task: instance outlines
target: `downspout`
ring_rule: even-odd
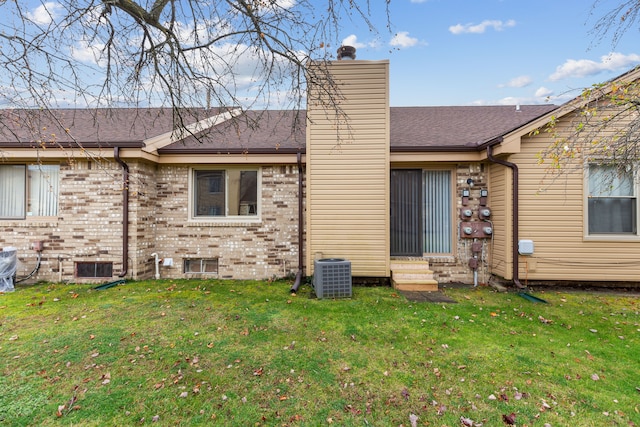
[[[522,285],[519,279],[518,248],[519,235],[518,231],[519,227],[518,215],[519,207],[519,191],[518,187],[519,177],[517,165],[513,163],[493,156],[493,145],[487,145],[487,159],[493,163],[499,164],[508,167],[512,170],[512,177],[513,181],[512,188],[512,197],[513,201],[512,210],[512,224],[513,228],[512,235],[513,276],[513,281],[515,286],[519,289],[526,289],[526,286]]]
[[[301,284],[303,273],[303,243],[304,245],[303,236],[304,219],[303,216],[303,171],[301,157],[301,152],[297,152],[298,178],[299,179],[298,186],[298,249],[298,270],[296,274],[295,280],[290,290],[291,293],[295,293]]]
[[[129,167],[120,157],[119,147],[115,146],[114,149],[114,157],[117,163],[121,165],[123,169],[123,210],[122,214],[123,218],[123,232],[122,242],[123,240],[122,271],[117,277],[125,277],[128,272],[128,248],[129,240],[128,236],[129,198]]]

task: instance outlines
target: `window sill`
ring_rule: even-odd
[[[262,223],[262,219],[260,217],[244,218],[232,217],[234,218],[221,218],[213,219],[193,218],[188,221],[186,225],[190,227],[233,227],[254,226]]]
[[[23,219],[0,219],[0,225],[6,227],[23,227],[27,226],[50,227],[58,227],[58,217],[28,217]]]
[[[584,241],[593,242],[625,242],[636,243],[640,242],[640,235],[585,235],[583,238]]]

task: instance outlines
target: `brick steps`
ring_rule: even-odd
[[[391,260],[391,276],[393,287],[396,289],[406,291],[438,291],[438,282],[434,279],[433,272],[429,268],[429,263],[425,260]]]

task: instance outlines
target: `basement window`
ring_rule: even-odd
[[[75,277],[80,278],[111,278],[113,275],[113,262],[75,262]]]
[[[218,258],[214,258],[212,259],[184,259],[184,274],[218,274]]]

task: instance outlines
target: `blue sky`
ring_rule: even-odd
[[[349,20],[349,16],[358,15],[353,10],[344,12],[345,19],[335,42],[356,46],[358,60],[390,60],[390,102],[392,106],[471,105],[561,104],[578,95],[583,88],[606,81],[640,65],[640,33],[638,23],[614,46],[610,37],[600,40],[591,33],[599,18],[623,0],[390,0],[390,29],[388,24],[384,0],[369,0],[371,20],[378,31],[373,33],[360,19]],[[34,23],[40,26],[54,26],[63,14],[61,5],[54,0],[26,0],[3,5],[4,16],[0,17],[0,31],[11,33],[11,10],[19,6]],[[65,46],[60,46],[60,55],[66,55],[98,75],[104,70],[104,64],[97,59],[104,45],[76,39]],[[238,93],[236,100],[247,99],[251,103],[256,92],[256,70],[261,70],[246,53],[241,61],[230,61]],[[82,106],[86,100],[76,96],[67,87],[60,87],[55,95],[63,105]],[[20,93],[20,87],[12,86],[9,72],[0,77],[0,89],[7,93]],[[276,0],[285,9],[305,6],[297,0]],[[326,19],[324,6],[313,0],[308,1],[314,5],[317,19]],[[223,57],[235,51],[222,46],[215,52]],[[355,0],[355,4],[367,9],[365,0]],[[13,105],[0,96],[0,104]],[[337,46],[326,47],[334,55]],[[185,22],[184,28],[198,29]],[[27,92],[26,102],[31,101]]]
[[[390,102],[392,106],[437,105],[477,105],[551,103],[560,104],[579,94],[580,89],[613,78],[640,64],[640,33],[637,27],[627,32],[615,47],[610,38],[599,40],[591,33],[599,17],[608,10],[606,5],[619,4],[619,0],[606,0],[604,5],[593,10],[594,0],[391,0],[391,32],[386,30],[386,18],[381,7],[372,8],[372,18],[380,32],[376,36],[362,26],[345,21],[343,43],[357,46],[357,59],[388,59],[390,63]]]

